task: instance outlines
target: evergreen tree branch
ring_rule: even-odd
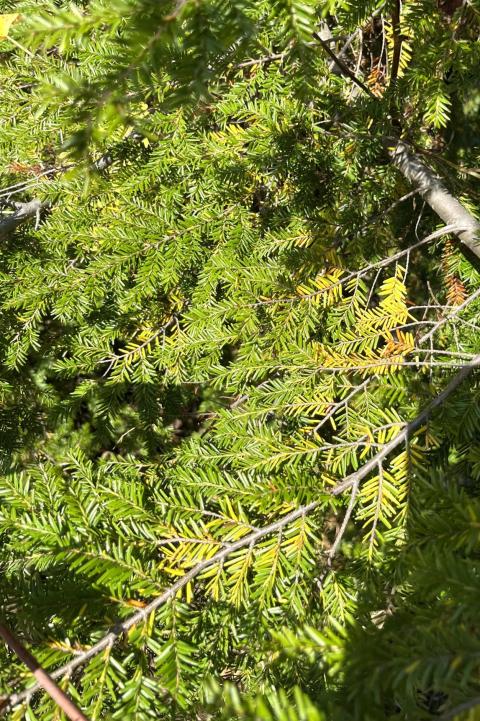
[[[438,0],[439,11],[430,15],[432,0],[345,3],[325,21],[313,3],[243,2],[139,1],[142,12],[122,0],[73,6],[66,0],[42,10],[34,0],[25,0],[20,24],[11,31],[28,49],[2,65],[6,107],[3,141],[6,180],[0,192],[0,227],[6,222],[2,279],[4,377],[0,382],[1,527],[6,607],[18,615],[16,627],[38,629],[31,649],[45,670],[60,674],[57,683],[90,717],[149,718],[188,720],[200,716],[307,716],[318,721],[333,704],[341,715],[385,721],[384,698],[394,698],[400,707],[453,715],[474,713],[475,680],[470,659],[478,656],[479,638],[475,631],[475,569],[480,501],[473,488],[478,452],[480,367],[408,438],[403,431],[480,353],[478,275],[446,247],[437,286],[429,287],[444,241],[472,230],[472,225],[446,225],[421,197],[429,183],[413,184],[391,154],[400,141],[473,216],[480,197],[450,174],[463,170],[421,139],[426,125],[437,140],[453,118],[466,171],[475,176],[477,123],[472,110],[479,17],[461,0]],[[0,708],[8,702],[7,717],[67,718],[5,644]],[[315,510],[266,536],[264,527],[310,501]],[[347,623],[358,611],[354,589],[362,592],[362,610],[373,622],[352,638]],[[161,607],[125,633],[123,624],[152,601]],[[311,701],[304,694],[321,655],[324,672]],[[416,402],[410,384],[430,378],[435,386]],[[403,203],[404,225],[392,235],[391,211]],[[34,199],[59,206],[24,217]],[[73,152],[70,180],[58,144]],[[2,36],[19,15],[0,15]],[[369,585],[369,561],[379,571],[376,586]],[[351,547],[367,563],[346,563]],[[217,679],[198,697],[205,674]],[[208,570],[196,565],[223,552]],[[247,546],[232,552],[232,545],[248,534]],[[372,697],[380,671],[384,693]],[[125,142],[131,127],[143,143]],[[335,60],[311,34],[316,30]],[[339,653],[351,661],[343,674]],[[176,327],[160,328],[174,314]],[[59,631],[51,637],[52,612]],[[336,484],[351,482],[339,496]]]
[[[397,139],[385,138],[385,143],[394,164],[409,182],[419,188],[418,192],[443,221],[448,224],[458,225],[467,228],[456,234],[460,241],[476,258],[480,259],[480,224],[474,217],[445,187],[438,176],[427,166],[422,162],[418,155],[414,154],[403,141]],[[325,51],[334,61],[343,74],[350,79],[364,92],[370,97],[378,100],[372,92],[355,74],[331,49],[318,33],[312,33]],[[401,49],[401,39],[399,33],[399,12],[394,11],[393,25],[398,27],[394,31],[394,54],[391,81],[391,86],[396,82]]]
[[[351,474],[340,483],[336,485],[332,491],[333,496],[340,495],[364,478],[395,449],[401,444],[408,441],[409,437],[420,428],[430,417],[433,411],[444,403],[449,397],[470,374],[476,368],[480,367],[480,353],[469,362],[465,364],[453,378],[443,391],[433,399],[429,405],[414,419],[404,427],[402,431],[383,447],[383,449],[357,471]]]
[[[11,214],[4,217],[0,217],[0,240],[8,235],[25,222],[33,217],[38,218],[41,210],[49,207],[49,203],[41,200],[37,198],[27,202],[21,203],[15,203],[16,210]],[[59,168],[52,168],[42,173],[33,180],[20,183],[0,191],[0,197],[4,196],[9,197],[14,193],[22,192],[33,185],[36,185],[41,177],[53,175],[59,172],[64,172],[74,167],[72,163]],[[99,172],[102,172],[112,165],[114,159],[108,150],[93,163],[93,168]],[[129,133],[126,139],[137,139],[140,135],[135,129]]]
[[[246,61],[240,63],[235,66],[236,69],[240,69],[249,67],[257,65],[260,65],[283,60],[289,52],[285,51],[280,53],[275,53]]]
[[[213,556],[199,563],[146,606],[125,620],[116,624],[110,631],[88,650],[77,655],[70,661],[51,673],[51,677],[55,679],[69,675],[103,650],[113,645],[116,641],[133,627],[147,619],[150,614],[176,596],[179,591],[208,568],[222,563],[234,552],[248,546],[252,546],[267,535],[277,532],[293,521],[315,510],[320,504],[318,500],[302,506],[263,528],[259,528],[234,543],[227,544]],[[394,450],[403,443],[428,420],[434,410],[443,404],[476,367],[480,367],[480,353],[469,363],[463,366],[442,392],[433,399],[429,405],[374,456],[358,470],[347,477],[330,491],[335,497],[353,488],[349,505],[337,538],[330,552],[335,554],[340,544],[353,509],[357,489],[361,481]],[[8,697],[1,712],[9,710],[23,702],[27,701],[41,688],[38,683],[30,688]]]
[[[457,234],[469,228],[469,224],[465,223],[453,223],[443,227],[435,231],[411,246],[381,260],[367,265],[359,270],[351,272],[328,287],[301,296],[297,296],[289,298],[274,298],[256,302],[246,307],[257,307],[265,305],[282,304],[293,303],[313,298],[326,293],[354,279],[364,277],[369,271],[386,267],[404,257],[408,259],[413,251],[433,240],[448,234],[453,233]]]
[[[276,521],[247,535],[234,543],[226,544],[224,548],[213,556],[199,563],[141,610],[135,613],[126,620],[118,623],[99,641],[86,651],[82,653],[50,674],[53,679],[71,675],[74,671],[103,650],[111,646],[122,636],[135,626],[144,621],[156,610],[173,598],[189,583],[204,571],[212,566],[223,563],[232,553],[243,548],[254,545],[265,536],[277,532],[293,521],[305,515],[318,507],[320,501],[314,501],[298,508]],[[28,701],[41,687],[39,682],[29,689],[11,696],[6,701],[0,713],[4,713],[23,702]]]

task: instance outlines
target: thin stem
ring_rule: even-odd
[[[319,501],[314,501],[306,505],[300,507],[275,522],[257,530],[222,549],[210,558],[206,559],[199,563],[152,601],[144,608],[136,612],[126,620],[118,623],[101,639],[89,649],[51,673],[51,679],[70,675],[76,669],[84,664],[103,650],[109,647],[133,627],[144,621],[157,609],[173,598],[191,581],[204,571],[212,566],[223,563],[230,554],[245,547],[252,547],[263,537],[272,533],[276,533],[285,526],[317,508]],[[12,695],[2,710],[6,711],[28,699],[40,688],[42,684],[38,683],[31,688],[17,694]],[[83,717],[78,717],[78,721],[84,721]]]
[[[336,64],[343,73],[347,76],[370,97],[377,100],[376,96],[372,92],[350,69],[339,56],[334,53],[329,46],[321,37],[318,33],[314,32],[313,37],[319,42],[323,49]]]
[[[469,710],[478,706],[480,706],[480,696],[477,696],[466,701],[462,703],[451,709],[447,712],[438,718],[438,721],[451,721],[463,712]]]
[[[370,381],[370,379],[368,379],[358,386],[357,386],[342,400],[336,403],[324,417],[315,427],[313,430],[316,434],[322,426],[342,407],[348,403],[354,396],[365,388]]]
[[[258,301],[252,304],[247,305],[246,307],[255,307],[274,304],[288,304],[316,297],[332,290],[337,287],[342,285],[351,280],[358,277],[362,277],[371,270],[386,267],[401,258],[429,242],[444,235],[460,232],[468,226],[454,224],[444,226],[444,227],[430,234],[408,248],[400,251],[389,257],[368,265],[357,271],[353,271],[341,279],[329,286],[305,295],[288,298],[271,299],[263,301]]]
[[[400,0],[395,0],[392,12],[392,24],[393,46],[392,64],[390,78],[390,88],[394,88],[397,81],[400,63],[402,42],[400,31],[400,19],[401,5]]]
[[[336,535],[334,542],[331,547],[327,556],[326,563],[324,569],[316,582],[318,589],[321,591],[323,587],[325,580],[331,569],[333,561],[340,546],[347,528],[354,509],[359,487],[359,480],[357,483],[353,484],[349,503],[341,525]]]
[[[72,721],[88,721],[88,719],[83,713],[55,682],[35,658],[12,633],[6,626],[0,623],[0,635],[10,648],[27,667],[32,673],[37,680],[37,685],[45,690],[59,707],[67,716]]]
[[[457,316],[461,311],[480,296],[480,287],[460,305],[455,307],[447,316],[439,321],[425,334],[419,339],[418,343],[423,343],[434,335],[439,329],[441,327]]]

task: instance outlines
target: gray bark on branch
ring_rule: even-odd
[[[2,217],[0,215],[0,239],[2,239],[8,235],[27,220],[38,216],[41,210],[47,206],[47,204],[37,199],[23,203],[17,203],[17,209],[12,213]]]
[[[388,150],[394,164],[410,183],[418,187],[418,192],[438,216],[447,224],[456,225],[466,229],[455,232],[462,246],[472,253],[476,258],[480,259],[480,224],[476,219],[445,187],[438,176],[414,153],[402,142],[387,137]]]
[[[26,202],[15,204],[16,209],[13,213],[3,216],[0,215],[0,240],[6,237],[27,220],[33,218],[38,218],[41,210],[49,207],[49,203],[37,199]],[[101,173],[113,164],[113,156],[108,150],[93,163],[93,168]],[[132,130],[126,138],[137,140],[143,136],[135,130]],[[67,165],[62,170],[64,171],[70,169],[73,165]],[[58,172],[56,170],[47,172]]]

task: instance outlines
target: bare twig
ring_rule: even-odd
[[[333,60],[342,72],[342,73],[348,77],[368,95],[375,100],[377,98],[372,92],[350,69],[343,60],[332,51],[327,42],[325,42],[317,32],[313,32],[313,36],[320,44],[329,57]]]
[[[341,408],[347,405],[350,400],[358,393],[365,389],[369,383],[371,379],[368,379],[358,386],[355,386],[351,392],[343,399],[335,404],[315,427],[313,430],[316,434],[322,426]]]
[[[342,285],[355,278],[364,276],[370,271],[374,269],[386,267],[392,263],[404,257],[420,247],[433,240],[452,233],[459,233],[469,226],[465,225],[451,224],[443,227],[435,231],[411,246],[377,262],[372,263],[364,267],[357,271],[353,271],[331,285],[321,289],[305,295],[288,298],[276,298],[254,302],[246,307],[253,307],[276,304],[286,304],[293,303],[309,299],[323,294],[329,292],[335,288]]]
[[[284,51],[280,53],[274,53],[270,55],[257,58],[246,61],[240,63],[235,66],[236,69],[240,69],[257,65],[265,64],[279,60],[283,60],[288,53],[288,51]]]
[[[240,69],[257,65],[267,64],[271,62],[281,61],[295,48],[295,44],[291,43],[287,49],[278,53],[274,53],[245,61],[243,61],[235,65],[235,69]],[[341,56],[349,47],[357,32],[356,30],[346,41],[339,54]],[[317,46],[317,43],[313,41],[301,44],[305,47],[313,47]],[[340,37],[331,37],[324,40],[327,42],[335,42],[342,39]]]
[[[477,696],[466,701],[458,705],[451,709],[441,716],[437,717],[438,721],[451,721],[464,711],[467,711],[480,705],[480,696]]]
[[[457,368],[465,364],[453,360],[450,362],[425,360],[405,361],[399,356],[376,360],[362,365],[348,366],[317,366],[314,373],[323,372],[342,372],[346,373],[353,372],[371,372],[386,373],[390,367],[398,369],[408,367],[419,369],[420,368]],[[471,361],[476,357],[472,355],[468,355],[466,360]],[[303,366],[296,366],[296,369],[304,369],[308,370],[310,368]],[[424,351],[425,355],[432,351]],[[409,352],[415,355],[415,350]]]
[[[341,74],[341,70],[337,65],[337,60],[342,58],[350,47],[353,41],[362,29],[357,28],[350,34],[339,51],[335,56],[336,59],[331,61],[329,65],[329,70],[336,75]],[[324,43],[334,43],[341,40],[342,38],[333,35],[327,22],[326,21],[322,21],[319,28],[319,34]],[[317,42],[308,43],[308,45],[318,46]]]
[[[360,71],[363,58],[363,44],[364,40],[363,36],[363,32],[361,28],[358,28],[357,30],[359,37],[360,35],[359,48],[357,59],[356,66],[354,71],[355,77],[358,77]],[[349,97],[354,97],[354,93],[353,87]]]
[[[336,55],[337,58],[342,58],[345,54],[358,34],[362,32],[360,28],[358,28],[352,32],[346,40],[344,44]],[[332,37],[333,41],[340,39],[337,37]],[[332,65],[336,65],[336,61],[332,61]],[[328,42],[327,40],[324,41]]]
[[[465,229],[457,233],[459,240],[473,255],[480,259],[480,224],[468,210],[444,187],[439,178],[433,171],[420,160],[419,156],[412,152],[405,143],[397,138],[391,138],[386,137],[384,141],[394,165],[400,170],[406,179],[414,185],[420,187],[419,193],[435,212],[445,223],[458,225]],[[371,98],[378,100],[372,92],[331,49],[317,32],[314,36],[328,55],[333,59],[343,74],[349,78]],[[391,74],[391,86],[396,80],[401,49],[401,39],[399,33],[394,48],[394,56]],[[394,12],[394,23],[397,11],[399,23],[399,1],[395,0],[398,9]]]
[[[13,195],[24,192],[27,189],[40,183],[42,178],[54,175],[59,172],[59,168],[50,168],[38,174],[33,178],[9,186],[0,190],[0,198],[5,198],[9,199]],[[60,170],[65,170],[73,166],[67,166]]]
[[[471,303],[475,300],[480,296],[480,287],[475,292],[470,295],[461,305],[457,306],[445,317],[440,320],[425,334],[420,338],[418,342],[422,343],[429,339],[438,331],[440,327],[449,322],[454,318]]]
[[[340,546],[347,528],[354,509],[360,481],[357,481],[352,487],[350,499],[341,525],[337,532],[334,542],[329,550],[324,568],[322,572],[316,581],[316,584],[319,590],[322,590],[325,581],[331,569],[333,561]]]
[[[44,689],[71,721],[89,721],[83,713],[55,682],[34,657],[12,633],[9,629],[0,623],[0,635],[9,647],[28,668],[33,674],[37,681],[38,686]]]

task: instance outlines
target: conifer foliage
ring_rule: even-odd
[[[479,719],[480,628],[478,624],[480,525],[479,260],[475,236],[479,207],[480,1],[419,0],[141,0],[0,0],[1,99],[0,268],[0,498],[1,621],[12,630],[89,719],[297,721]],[[60,709],[9,648],[0,647],[0,709],[12,721],[61,719]],[[418,171],[415,176],[394,153],[399,141]]]

